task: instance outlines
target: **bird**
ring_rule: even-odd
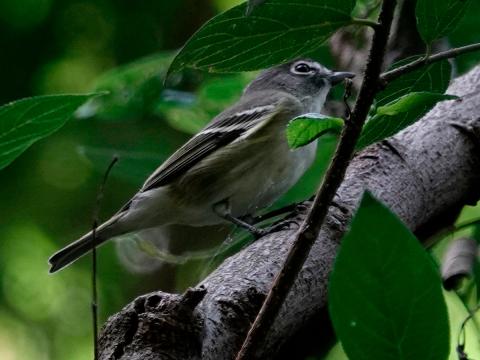
[[[297,149],[289,149],[286,136],[286,127],[290,120],[305,113],[320,113],[331,88],[345,79],[355,77],[354,73],[333,71],[309,58],[301,58],[264,70],[247,85],[238,101],[213,118],[211,122],[176,151],[150,175],[137,193],[111,218],[95,229],[95,240],[91,231],[52,255],[49,260],[51,273],[57,272],[108,240],[121,235],[146,229],[174,224],[196,226],[203,226],[232,222],[253,232],[256,228],[241,219],[271,204],[295,184],[313,162],[316,154],[316,141]]]

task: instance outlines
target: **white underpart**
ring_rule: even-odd
[[[311,101],[310,110],[309,108],[308,112],[315,113],[320,113],[323,108],[324,104],[325,104],[326,98],[330,90],[330,86],[324,86],[320,91],[318,95],[310,99]]]

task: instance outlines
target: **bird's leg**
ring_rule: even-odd
[[[285,215],[286,217],[291,216],[292,213],[297,213],[306,211],[306,206],[302,203],[293,203],[277,209],[273,210],[261,215],[254,217],[248,217],[251,219],[250,223],[255,224],[281,215]],[[241,218],[246,218],[245,216]],[[283,219],[286,221],[288,219]]]
[[[301,213],[306,213],[310,207],[308,203],[303,202],[301,203],[297,203],[291,204],[281,208],[274,210],[262,215],[253,218],[253,224],[284,214],[284,217],[268,227],[262,230],[267,234],[272,233],[284,230],[288,230],[292,228],[292,225],[299,228],[299,220],[297,215]]]
[[[223,219],[228,221],[248,231],[257,239],[267,234],[267,232],[252,225],[243,220],[233,216],[231,213],[229,204],[228,200],[224,200],[213,205],[213,210],[217,215]]]

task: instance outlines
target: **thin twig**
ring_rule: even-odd
[[[237,355],[236,360],[253,360],[257,351],[261,346],[299,272],[303,265],[319,233],[327,214],[328,210],[336,192],[343,180],[348,166],[355,150],[355,146],[378,88],[378,83],[394,12],[397,0],[384,0],[379,18],[379,24],[375,29],[372,44],[363,82],[351,118],[346,121],[333,159],[305,220],[297,232],[296,237],[284,263],[273,284],[252,326],[249,331],[240,351]]]
[[[457,345],[456,349],[459,360],[469,360],[468,356],[465,352],[466,340],[465,328],[468,321],[472,319],[477,311],[480,310],[480,305],[477,305],[475,308],[470,311],[469,310],[469,315],[465,318],[461,325],[461,327],[457,337]]]
[[[97,283],[97,267],[96,244],[96,230],[98,226],[99,218],[99,214],[101,205],[101,201],[103,197],[105,185],[111,170],[115,164],[119,160],[115,156],[110,163],[105,173],[97,195],[96,202],[94,210],[93,218],[92,235],[92,279],[91,277],[92,285],[92,300],[91,304],[93,328],[94,354],[94,360],[98,360],[98,306]]]
[[[386,84],[399,77],[407,73],[415,70],[423,66],[446,59],[456,57],[463,54],[471,52],[480,50],[480,43],[473,44],[452,49],[432,55],[420,58],[409,63],[384,73],[380,76],[380,80],[382,84]]]
[[[264,214],[259,215],[251,219],[251,223],[256,225],[257,224],[266,220],[267,220],[283,215],[289,215],[293,212],[295,212],[301,204],[302,203],[293,203],[277,209],[272,210]]]

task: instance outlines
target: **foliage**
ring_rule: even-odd
[[[301,147],[315,140],[322,135],[326,133],[340,133],[343,123],[343,119],[339,118],[329,117],[319,114],[312,113],[314,114],[305,114],[291,120],[287,127],[286,134],[289,146],[293,149],[296,148]]]
[[[460,299],[458,295],[453,292],[442,291],[443,293],[448,310],[448,317],[451,336],[450,337],[450,354],[447,360],[459,360],[458,354],[455,350],[458,345],[457,340],[457,335],[464,321],[469,315],[469,311]],[[470,358],[475,359],[480,353],[480,345],[476,339],[478,339],[478,315],[474,321],[468,322],[465,327],[465,339],[466,339],[464,351]],[[349,359],[345,353],[340,342],[337,342],[330,350],[326,357],[320,358],[323,360],[347,360]],[[436,329],[430,327],[427,334],[435,333]]]
[[[386,359],[446,359],[449,352],[449,332],[447,311],[442,293],[440,277],[434,264],[415,237],[398,218],[384,206],[367,193],[362,200],[358,211],[352,221],[350,230],[344,238],[336,260],[329,287],[329,310],[335,330],[350,360],[379,358]],[[435,329],[427,337],[425,329]]]
[[[391,102],[377,108],[374,114],[367,121],[364,127],[360,138],[357,144],[357,148],[361,149],[371,144],[393,135],[420,119],[424,115],[438,102],[441,101],[456,99],[457,97],[450,95],[426,92],[411,92]]]
[[[9,164],[19,155],[35,142],[51,134],[61,128],[72,115],[77,108],[88,99],[96,95],[92,94],[90,95],[63,95],[34,97],[13,102],[0,107],[0,121],[1,125],[0,136],[0,170]]]
[[[167,52],[152,55],[138,60],[125,66],[115,68],[99,77],[94,86],[95,91],[99,91],[108,92],[105,96],[93,99],[83,106],[77,115],[81,118],[86,117],[95,117],[106,119],[118,120],[142,115],[149,112],[154,104],[158,99],[163,88],[163,81],[168,65],[172,58],[171,54]]]
[[[442,1],[434,0],[418,0],[416,6],[416,12],[418,25],[418,29],[424,41],[429,44],[436,39],[444,36],[452,32],[459,23],[472,0],[446,0]]]
[[[190,39],[174,60],[168,72],[178,71],[187,66],[210,71],[241,71],[256,70],[290,60],[318,49],[331,34],[342,26],[349,24],[351,20],[350,14],[356,3],[352,0],[309,0],[296,3],[290,0],[267,0],[253,9],[251,14],[246,15],[246,3],[239,5],[226,12],[219,15],[208,22]]]
[[[364,127],[360,138],[357,144],[357,148],[361,149],[369,145],[395,134],[401,130],[417,121],[431,109],[437,102],[447,100],[457,99],[457,97],[450,95],[426,92],[410,92],[408,94],[375,109],[373,114],[367,121]],[[286,134],[289,145],[292,149],[303,146],[315,140],[324,134],[329,133],[339,134],[343,125],[343,120],[338,118],[328,117],[318,114],[306,114],[291,120],[293,121],[288,125]]]
[[[446,90],[450,82],[452,69],[448,59],[442,61],[430,64],[402,76],[389,83],[387,87],[381,91],[376,96],[376,106],[381,106],[390,103],[399,98],[412,92],[430,92],[443,94]],[[401,60],[393,64],[389,70],[394,69],[418,59],[418,57],[409,57],[409,58]]]
[[[375,109],[373,115],[367,120],[357,144],[357,148],[361,149],[365,147],[395,134],[418,120],[430,110],[437,102],[441,101],[457,99],[456,96],[432,93],[428,92],[410,92],[408,94]],[[343,119],[329,117],[319,114],[306,114],[293,119],[287,128],[287,138],[289,146],[293,149],[303,146],[315,140],[324,134],[329,133],[339,134],[343,125]]]
[[[478,28],[478,15],[480,12],[480,1],[471,1],[462,21],[458,25],[455,31],[448,36],[448,41],[455,47],[464,45],[465,44],[474,43],[479,41]],[[456,59],[454,63],[457,70],[461,73],[463,73],[477,64],[480,60],[480,52],[471,52],[473,53],[466,54]]]

